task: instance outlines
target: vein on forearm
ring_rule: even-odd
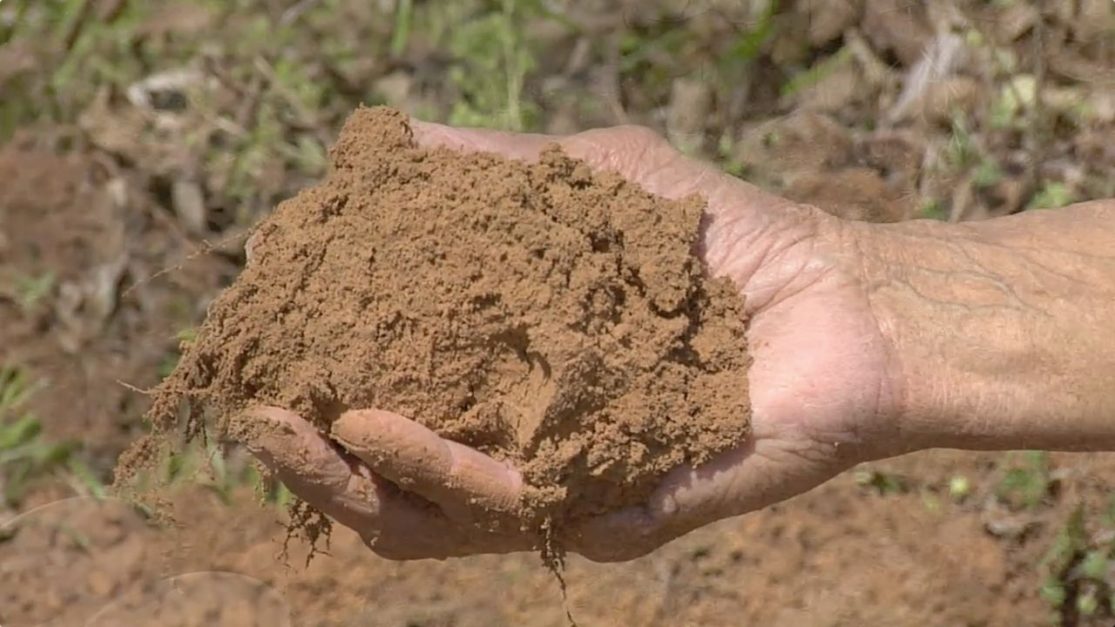
[[[902,364],[908,398],[905,404],[917,429],[930,430],[946,423],[951,429],[951,444],[977,448],[1032,444],[1069,448],[1115,448],[1115,203],[965,225],[911,223],[875,229],[863,264],[867,295]]]

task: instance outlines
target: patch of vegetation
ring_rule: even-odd
[[[1115,615],[1115,552],[1115,531],[1110,513],[1092,517],[1084,505],[1078,505],[1063,523],[1055,539],[1040,564],[1044,577],[1039,594],[1050,606],[1054,613],[1056,622],[1063,625],[1077,624],[1083,619],[1108,619]],[[1099,519],[1105,521],[1098,532],[1089,534],[1089,528]]]
[[[88,495],[100,498],[106,494],[105,486],[76,454],[81,447],[75,442],[53,442],[44,436],[41,423],[27,408],[28,401],[37,390],[22,369],[0,365],[0,507],[16,507],[36,480],[51,477],[65,479],[71,486]]]
[[[56,284],[56,279],[54,273],[46,272],[40,275],[18,274],[12,276],[8,273],[0,272],[0,298],[11,299],[26,315],[36,311],[45,298],[53,291]]]
[[[535,54],[524,37],[524,24],[529,20],[536,20],[546,15],[540,2],[525,2],[518,0],[500,0],[497,7],[475,14],[448,33],[447,48],[458,61],[450,68],[449,77],[463,96],[453,104],[449,119],[451,125],[493,127],[522,132],[537,125],[539,111],[536,105],[524,99],[524,87],[528,74],[538,65]]]
[[[1054,209],[1066,207],[1076,201],[1075,195],[1069,187],[1063,183],[1057,182],[1046,182],[1027,206],[1028,209]]]
[[[283,509],[293,503],[293,495],[282,483],[267,476],[242,452],[230,455],[228,450],[217,443],[215,438],[206,437],[203,442],[198,438],[165,458],[157,476],[146,478],[166,486],[197,484],[211,491],[224,505],[232,505],[235,494],[240,488],[249,487],[265,502],[274,504]]]
[[[943,221],[948,220],[948,213],[943,206],[941,201],[937,199],[928,199],[922,206],[918,216],[920,218],[927,219],[931,219]]]
[[[851,59],[851,51],[848,47],[844,47],[830,57],[821,60],[808,69],[793,76],[782,87],[781,92],[784,97],[791,97],[807,89],[816,85],[832,74]]]
[[[996,160],[988,158],[983,158],[972,174],[972,180],[974,185],[978,188],[985,188],[993,186],[1000,182],[1003,178],[1004,174],[1001,166]]]
[[[980,158],[979,150],[969,121],[965,116],[957,114],[952,117],[951,130],[946,155],[947,164],[957,170],[963,170],[977,163]]]
[[[875,490],[880,495],[902,494],[908,492],[910,488],[907,479],[901,476],[872,469],[863,469],[855,472],[854,478],[857,485]]]
[[[1013,456],[1016,461],[1008,470],[996,489],[996,496],[1010,507],[1018,509],[1033,509],[1046,502],[1054,493],[1058,483],[1052,477],[1048,453],[1041,451],[1027,451],[1022,453],[1020,462],[1017,455]]]

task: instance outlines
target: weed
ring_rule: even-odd
[[[975,163],[979,157],[979,152],[967,119],[961,115],[953,115],[951,125],[951,133],[946,153],[946,158],[949,165],[958,170],[963,170]]]
[[[1023,113],[1032,108],[1036,103],[1038,85],[1035,77],[1027,74],[1012,76],[1003,86],[998,96],[991,105],[989,122],[992,128],[999,129],[1015,128],[1024,117]]]
[[[35,480],[48,476],[63,477],[80,492],[102,498],[106,491],[104,485],[96,476],[75,454],[79,447],[76,442],[52,442],[43,435],[41,422],[25,407],[36,389],[22,369],[4,366],[0,370],[0,505],[13,506],[19,503]]]
[[[948,219],[948,213],[943,206],[939,199],[928,199],[921,208],[919,217],[926,219],[931,219],[944,221]]]
[[[996,494],[1000,500],[1015,508],[1033,509],[1043,503],[1051,494],[1056,484],[1050,473],[1048,454],[1040,451],[1028,451],[1023,454],[1023,463],[1009,469],[998,486]]]
[[[851,49],[846,47],[831,56],[819,62],[808,69],[790,78],[781,90],[782,97],[791,97],[806,89],[815,86],[847,62],[851,57]]]
[[[9,277],[7,272],[0,276],[0,282],[9,284],[0,288],[0,298],[6,298],[12,300],[26,315],[36,311],[45,298],[51,294],[54,289],[56,282],[55,275],[51,272],[46,272],[40,275],[20,274]]]
[[[854,476],[856,483],[861,486],[872,488],[882,495],[898,494],[907,492],[909,488],[908,483],[904,478],[900,476],[871,469],[857,471]]]
[[[998,162],[992,159],[983,158],[972,174],[972,181],[975,186],[981,188],[985,188],[993,186],[1001,181],[1004,175],[1003,171]]]
[[[402,55],[406,48],[411,29],[413,13],[413,0],[398,0],[395,11],[395,19],[393,32],[390,49],[393,56],[398,57]]]
[[[1115,591],[1112,568],[1114,536],[1109,532],[1089,535],[1087,527],[1092,519],[1082,504],[1072,510],[1042,560],[1040,565],[1045,575],[1039,593],[1055,612],[1060,624],[1075,624],[1075,617],[1112,617]],[[1106,520],[1102,514],[1098,519]]]
[[[538,3],[513,0],[500,0],[497,9],[472,18],[451,31],[448,42],[448,48],[458,61],[449,71],[450,78],[464,96],[454,104],[448,121],[454,125],[496,127],[519,132],[534,125],[538,113],[535,107],[523,100],[523,92],[527,75],[537,64],[534,54],[523,37],[523,25],[527,19],[543,16]]]
[[[753,27],[743,30],[733,44],[727,57],[730,62],[749,64],[755,60],[766,45],[776,33],[775,20],[780,4],[777,0],[770,0]],[[730,66],[729,70],[734,68]]]
[[[1071,189],[1063,183],[1057,182],[1047,182],[1031,200],[1027,207],[1029,209],[1055,209],[1067,206],[1075,201],[1075,196]]]
[[[170,453],[164,460],[161,468],[154,476],[140,477],[141,484],[152,481],[164,487],[187,485],[199,485],[210,491],[225,505],[231,505],[240,488],[249,488],[260,496],[261,501],[273,504],[280,508],[287,508],[293,502],[293,495],[282,483],[261,473],[240,451],[232,451],[218,443],[218,439],[213,433],[183,446],[181,450]]]

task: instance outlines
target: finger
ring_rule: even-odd
[[[425,148],[443,147],[466,152],[490,152],[514,159],[529,161],[536,161],[545,147],[556,142],[561,137],[538,134],[518,133],[486,129],[460,128],[412,119],[411,126],[417,146]]]
[[[493,513],[513,513],[518,506],[522,488],[521,475],[511,467],[471,448],[442,438],[418,423],[389,412],[375,410],[347,411],[333,425],[332,436],[350,452],[364,461],[372,470],[406,490],[414,492],[439,505],[450,518],[464,522],[480,521],[492,518]]]
[[[593,169],[614,171],[624,178],[639,185],[651,193],[670,199],[679,199],[694,195],[702,196],[708,203],[708,209],[714,216],[729,210],[745,209],[749,207],[789,205],[789,203],[723,171],[712,163],[682,154],[663,137],[652,129],[638,126],[619,127],[589,130],[563,139],[560,143],[567,154],[584,161]]]
[[[409,501],[390,484],[372,474],[364,465],[347,458],[309,423],[292,413],[278,408],[265,407],[251,410],[233,419],[229,434],[241,443],[279,478],[295,495],[341,524],[357,531],[376,552],[395,559],[442,557],[459,554],[464,547],[459,534],[448,528],[447,523],[434,508]]]
[[[491,152],[512,158],[530,161],[536,160],[544,148],[556,143],[571,157],[582,160],[594,170],[613,171],[650,192],[671,199],[679,199],[694,194],[705,196],[713,213],[719,208],[738,204],[742,198],[753,204],[774,202],[778,199],[739,179],[726,175],[714,165],[683,155],[659,134],[649,128],[633,126],[594,129],[567,136],[509,132],[485,129],[460,128],[412,119],[411,124],[417,144],[422,147],[444,147],[465,151]]]

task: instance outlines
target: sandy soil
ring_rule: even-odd
[[[563,15],[578,26],[570,31],[540,18],[528,24],[535,68],[524,77],[520,117],[477,118],[475,109],[507,86],[479,90],[497,72],[462,59],[495,38],[489,22],[453,14],[448,44],[424,18],[431,3],[416,2],[415,33],[392,53],[392,19],[368,2],[298,3],[299,12],[272,2],[264,38],[243,36],[248,19],[192,3],[97,0],[82,4],[108,29],[5,41],[7,23],[0,19],[0,93],[24,94],[29,111],[62,111],[63,122],[30,124],[0,150],[0,366],[19,365],[44,386],[29,402],[47,440],[77,442],[80,456],[104,480],[124,447],[143,431],[147,397],[118,382],[148,388],[174,363],[179,333],[198,324],[211,300],[242,265],[243,228],[317,176],[313,148],[329,144],[343,117],[361,100],[384,102],[437,119],[476,120],[554,132],[629,122],[641,123],[758,184],[841,215],[866,219],[982,219],[1066,201],[1115,195],[1115,51],[1110,38],[1115,8],[1108,0],[1033,3],[887,0],[788,1],[773,19],[775,37],[754,39],[749,29],[762,23],[761,2],[575,2]],[[1110,625],[1112,618],[1110,559],[1115,531],[1109,484],[1115,465],[1110,455],[965,454],[937,450],[856,469],[789,503],[703,529],[631,564],[604,566],[569,560],[570,608],[582,625]],[[329,552],[304,566],[305,547],[295,544],[283,566],[283,519],[274,506],[258,506],[250,489],[189,488],[169,499],[178,525],[158,525],[128,505],[69,499],[91,491],[67,473],[38,480],[19,503],[0,502],[0,625],[168,624],[217,625],[308,625],[461,626],[565,624],[558,586],[535,554],[399,564],[376,559],[345,530],[336,531]],[[92,81],[55,94],[35,81],[62,66]],[[100,67],[135,73],[107,88]],[[76,66],[65,65],[60,41],[76,44]],[[306,86],[330,85],[327,97],[303,98]],[[125,40],[121,20],[145,6]],[[720,62],[750,47],[758,52],[745,61]],[[279,136],[280,145],[249,142]]]

